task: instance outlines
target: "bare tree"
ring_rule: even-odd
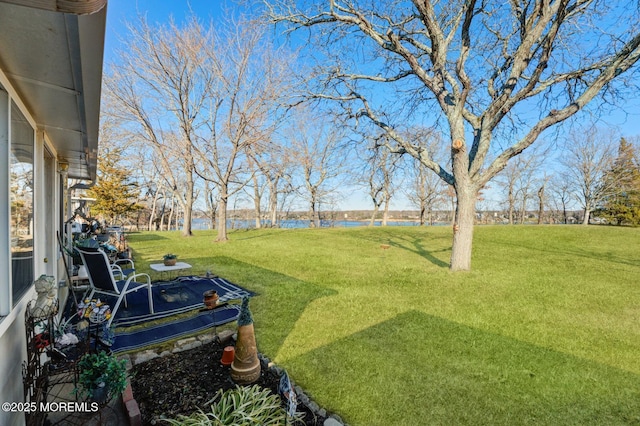
[[[218,198],[215,192],[215,186],[210,183],[209,181],[205,181],[203,192],[204,192],[205,206],[205,213],[210,222],[210,228],[215,230],[217,221],[216,216],[218,205],[217,207],[217,202]]]
[[[446,200],[447,184],[436,175],[426,168],[414,157],[410,157],[408,169],[408,180],[409,184],[404,188],[408,199],[419,209],[419,222],[421,226],[427,223],[433,226],[434,220],[434,212],[435,208],[444,204]],[[434,153],[435,157],[440,159],[444,157],[444,153],[436,154],[441,144],[439,136],[431,129],[425,129],[421,131],[417,128],[414,133],[419,145],[423,145],[428,150]]]
[[[265,176],[260,171],[254,156],[248,155],[247,157],[249,170],[252,176],[251,181],[252,183],[250,188],[253,192],[253,194],[249,194],[253,200],[255,217],[255,228],[259,230],[262,226],[262,199],[266,189],[266,183]]]
[[[269,222],[271,227],[280,227],[280,222],[279,211],[284,209],[280,207],[285,205],[287,197],[295,192],[292,181],[292,171],[293,165],[288,156],[283,156],[280,162],[276,161],[269,162],[269,168],[264,171],[267,180],[269,191]]]
[[[406,192],[408,199],[419,209],[419,221],[420,225],[428,224],[433,226],[435,219],[434,212],[437,207],[444,204],[447,185],[435,175],[422,166],[418,161],[412,158],[409,170],[410,178],[410,183],[406,188]]]
[[[538,219],[537,223],[542,224],[544,223],[546,199],[545,197],[545,193],[548,180],[547,177],[543,177],[541,185],[537,192],[538,200]]]
[[[105,80],[106,94],[113,99],[116,107],[111,110],[141,142],[152,148],[161,172],[159,176],[168,188],[174,188],[173,194],[181,205],[184,215],[182,235],[191,236],[191,223],[194,198],[196,159],[194,153],[197,131],[202,124],[204,104],[209,97],[211,74],[202,54],[207,39],[205,30],[195,17],[191,17],[181,27],[172,21],[166,25],[151,25],[143,18],[128,25],[130,36],[124,40],[124,46],[119,53],[119,60]]]
[[[517,221],[522,224],[526,218],[526,214],[529,203],[534,196],[533,191],[535,186],[537,186],[537,178],[545,153],[540,154],[534,150],[522,155],[511,161],[501,172],[496,178],[499,185],[503,187],[507,209],[507,216],[510,224],[514,224]]]
[[[615,182],[606,182],[603,178],[607,171],[611,169],[616,157],[617,146],[614,141],[614,136],[596,128],[575,130],[566,141],[566,147],[561,162],[565,169],[564,174],[571,183],[574,189],[573,195],[583,210],[583,224],[588,225],[591,213],[601,201],[615,189]]]
[[[387,226],[391,199],[398,185],[396,180],[401,158],[399,155],[392,153],[381,145],[377,138],[372,141],[374,142],[367,149],[367,158],[361,178],[366,186],[374,208],[370,220],[369,226],[373,226],[376,218],[381,207],[384,206],[383,211],[382,226]]]
[[[625,86],[611,83],[629,77],[624,83],[634,84],[629,71],[640,57],[639,11],[635,1],[624,5],[587,0],[484,2],[474,0],[433,2],[428,0],[363,2],[352,0],[332,0],[328,2],[300,2],[296,0],[264,0],[271,22],[288,24],[291,29],[308,28],[317,39],[312,49],[321,50],[327,65],[322,71],[325,78],[321,88],[313,95],[339,102],[352,117],[365,119],[386,132],[395,143],[390,148],[413,156],[454,188],[457,201],[450,269],[470,270],[475,205],[479,191],[516,156],[534,143],[543,131],[573,116],[601,93],[607,101],[620,97]],[[432,154],[398,132],[417,117],[441,124],[451,153],[451,168],[434,161]]]
[[[227,210],[230,197],[239,191],[250,182],[257,169],[248,167],[249,153],[263,150],[258,145],[270,143],[273,132],[279,123],[278,108],[288,94],[287,86],[289,61],[285,55],[275,49],[266,37],[263,28],[254,22],[240,21],[210,28],[211,37],[206,42],[208,46],[205,52],[213,73],[212,91],[209,99],[210,117],[206,124],[207,132],[198,142],[198,152],[203,166],[198,169],[198,174],[215,185],[217,190],[217,241],[227,241]]]
[[[291,178],[293,165],[291,149],[283,144],[270,143],[252,147],[250,151],[250,156],[259,171],[254,177],[254,186],[262,185],[267,188],[256,191],[254,187],[254,203],[256,211],[256,226],[258,226],[258,220],[260,205],[260,201],[266,189],[268,199],[267,203],[268,217],[268,226],[277,228],[279,220],[278,213],[281,202],[281,195],[292,192]],[[263,182],[259,182],[259,175],[261,175]]]
[[[339,183],[336,179],[342,174],[345,161],[345,153],[342,147],[342,136],[340,132],[340,126],[327,125],[317,118],[313,116],[300,105],[294,113],[289,134],[292,156],[301,171],[303,191],[301,195],[306,199],[309,210],[310,227],[320,227],[320,207],[336,189]]]
[[[556,212],[561,212],[562,223],[567,224],[568,222],[568,210],[573,198],[573,192],[572,185],[565,173],[556,173],[550,182],[551,197],[549,201]]]

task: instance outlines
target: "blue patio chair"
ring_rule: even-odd
[[[122,270],[118,271],[118,267],[114,268],[110,263],[107,254],[101,249],[97,249],[77,248],[83,262],[87,269],[90,285],[89,299],[93,298],[95,294],[103,294],[117,298],[115,305],[111,308],[111,317],[106,326],[110,326],[116,315],[118,309],[124,298],[125,307],[127,307],[127,302],[126,295],[130,293],[146,288],[148,295],[148,300],[150,313],[154,314],[150,275],[143,273],[133,274],[125,278]],[[142,277],[141,283],[137,280]],[[116,280],[116,274],[120,279]]]

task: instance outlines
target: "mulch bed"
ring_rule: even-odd
[[[188,415],[199,409],[208,412],[210,407],[205,404],[212,399],[220,389],[225,390],[237,387],[230,376],[230,367],[221,365],[220,361],[224,346],[215,341],[196,348],[143,362],[133,367],[131,382],[134,397],[139,404],[143,425],[167,424],[157,420],[162,417],[175,419],[179,414]],[[262,365],[261,377],[255,384],[268,389],[277,396],[280,377],[276,372]],[[299,402],[297,410],[304,414],[304,425],[322,425],[325,419],[318,416]]]

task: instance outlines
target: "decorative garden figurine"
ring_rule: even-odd
[[[57,285],[54,277],[43,274],[34,282],[36,293],[37,291],[37,299],[34,305],[30,308],[30,312],[33,317],[46,317],[53,313],[55,299],[57,296]]]
[[[285,401],[285,405],[288,417],[295,418],[297,406],[297,396],[294,390],[289,377],[285,370],[283,372],[279,383],[278,392],[283,401]]]
[[[249,307],[249,298],[245,297],[242,302],[241,309],[237,320],[238,328],[234,359],[231,366],[231,377],[237,384],[249,384],[255,382],[260,376],[261,369],[259,360],[257,356],[257,349],[252,316]]]

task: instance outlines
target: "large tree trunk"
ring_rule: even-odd
[[[162,231],[166,229],[164,229],[164,225],[166,214],[165,215],[166,210],[166,196],[163,200],[163,203],[162,208],[160,213],[159,230]]]
[[[187,202],[183,207],[183,223],[182,236],[192,236],[192,220],[193,216],[192,203]]]
[[[269,227],[273,228],[277,227],[277,223],[278,215],[277,217],[278,201],[278,194],[277,190],[279,178],[277,175],[272,178],[268,173],[267,175],[267,182],[269,194],[268,204],[269,218]]]
[[[320,228],[321,224],[320,222],[320,218],[317,192],[314,187],[311,191],[310,213],[309,211],[310,217],[310,228]]]
[[[172,195],[171,200],[170,207],[169,216],[167,220],[167,230],[170,231],[174,219],[175,205],[175,195]]]
[[[255,221],[255,225],[256,229],[261,229],[261,218],[262,214],[261,209],[261,196],[260,192],[259,183],[256,175],[254,175],[253,178],[254,187],[253,185],[254,193],[254,203]]]
[[[216,229],[217,226],[216,221],[216,216],[217,204],[214,196],[212,192],[209,188],[208,183],[205,189],[205,200],[210,222],[210,229]]]
[[[515,202],[514,201],[513,190],[510,186],[508,194],[508,214],[509,224],[512,225],[514,224],[514,212],[515,208],[514,206]]]
[[[312,201],[310,205],[310,227],[315,228],[320,228],[321,225],[320,220],[319,210],[317,209],[316,202]]]
[[[278,217],[277,212],[278,214],[277,206],[278,208],[277,197],[277,193],[272,193],[274,194],[270,194],[270,226],[273,228],[278,227]]]
[[[379,205],[374,199],[374,209],[372,213],[370,221],[368,226],[374,226],[376,217],[379,210]]]
[[[471,258],[475,211],[475,205],[477,197],[477,191],[464,187],[457,190],[457,203],[453,228],[453,241],[451,258],[450,263],[450,270],[455,271],[465,271],[471,269]]]
[[[181,206],[183,210],[183,219],[182,236],[188,237],[193,235],[192,232],[192,222],[194,198],[193,191],[194,193],[194,183],[192,178],[188,178],[186,192],[184,201]],[[181,196],[179,199],[182,200]],[[176,225],[177,228],[177,222]]]
[[[210,212],[210,223],[211,229],[216,229],[217,223],[217,219],[216,210],[214,209],[213,208]]]
[[[159,197],[160,191],[156,189],[153,199],[148,224],[148,229],[151,230],[154,223],[158,223],[156,221],[156,216],[157,204]]]
[[[450,271],[467,271],[471,269],[471,262],[475,207],[479,189],[472,183],[469,174],[469,160],[463,140],[464,133],[461,125],[457,132],[453,134],[452,151],[452,159],[454,174],[456,177],[454,188],[457,202],[453,224],[453,239],[450,266]]]
[[[258,192],[256,189],[256,195],[254,199],[255,224],[256,229],[260,229],[261,227],[261,216],[262,216],[260,199],[257,193]]]
[[[386,197],[384,204],[383,218],[382,221],[381,225],[383,226],[387,226],[388,224],[388,220],[390,204],[390,197]]]
[[[538,191],[539,202],[538,215],[538,224],[542,224],[544,221],[544,196],[545,186],[543,185]]]
[[[583,212],[583,220],[582,224],[584,225],[588,225],[589,224],[590,214],[590,210],[591,209],[585,208]]]
[[[184,195],[176,194],[175,189],[172,198],[172,207],[175,203],[173,201],[175,196],[177,199],[177,204],[183,209],[182,216],[183,220],[182,227],[182,236],[187,237],[192,236],[192,224],[194,197],[194,182],[192,176],[193,172],[188,172],[186,175],[186,183],[184,191]],[[175,222],[176,229],[178,229],[178,224],[179,216],[176,211]],[[189,166],[190,171],[194,169]]]
[[[216,239],[217,242],[221,242],[228,241],[227,230],[227,221],[228,199],[229,195],[228,190],[228,185],[222,181],[219,188],[220,192],[218,220],[217,238]]]

